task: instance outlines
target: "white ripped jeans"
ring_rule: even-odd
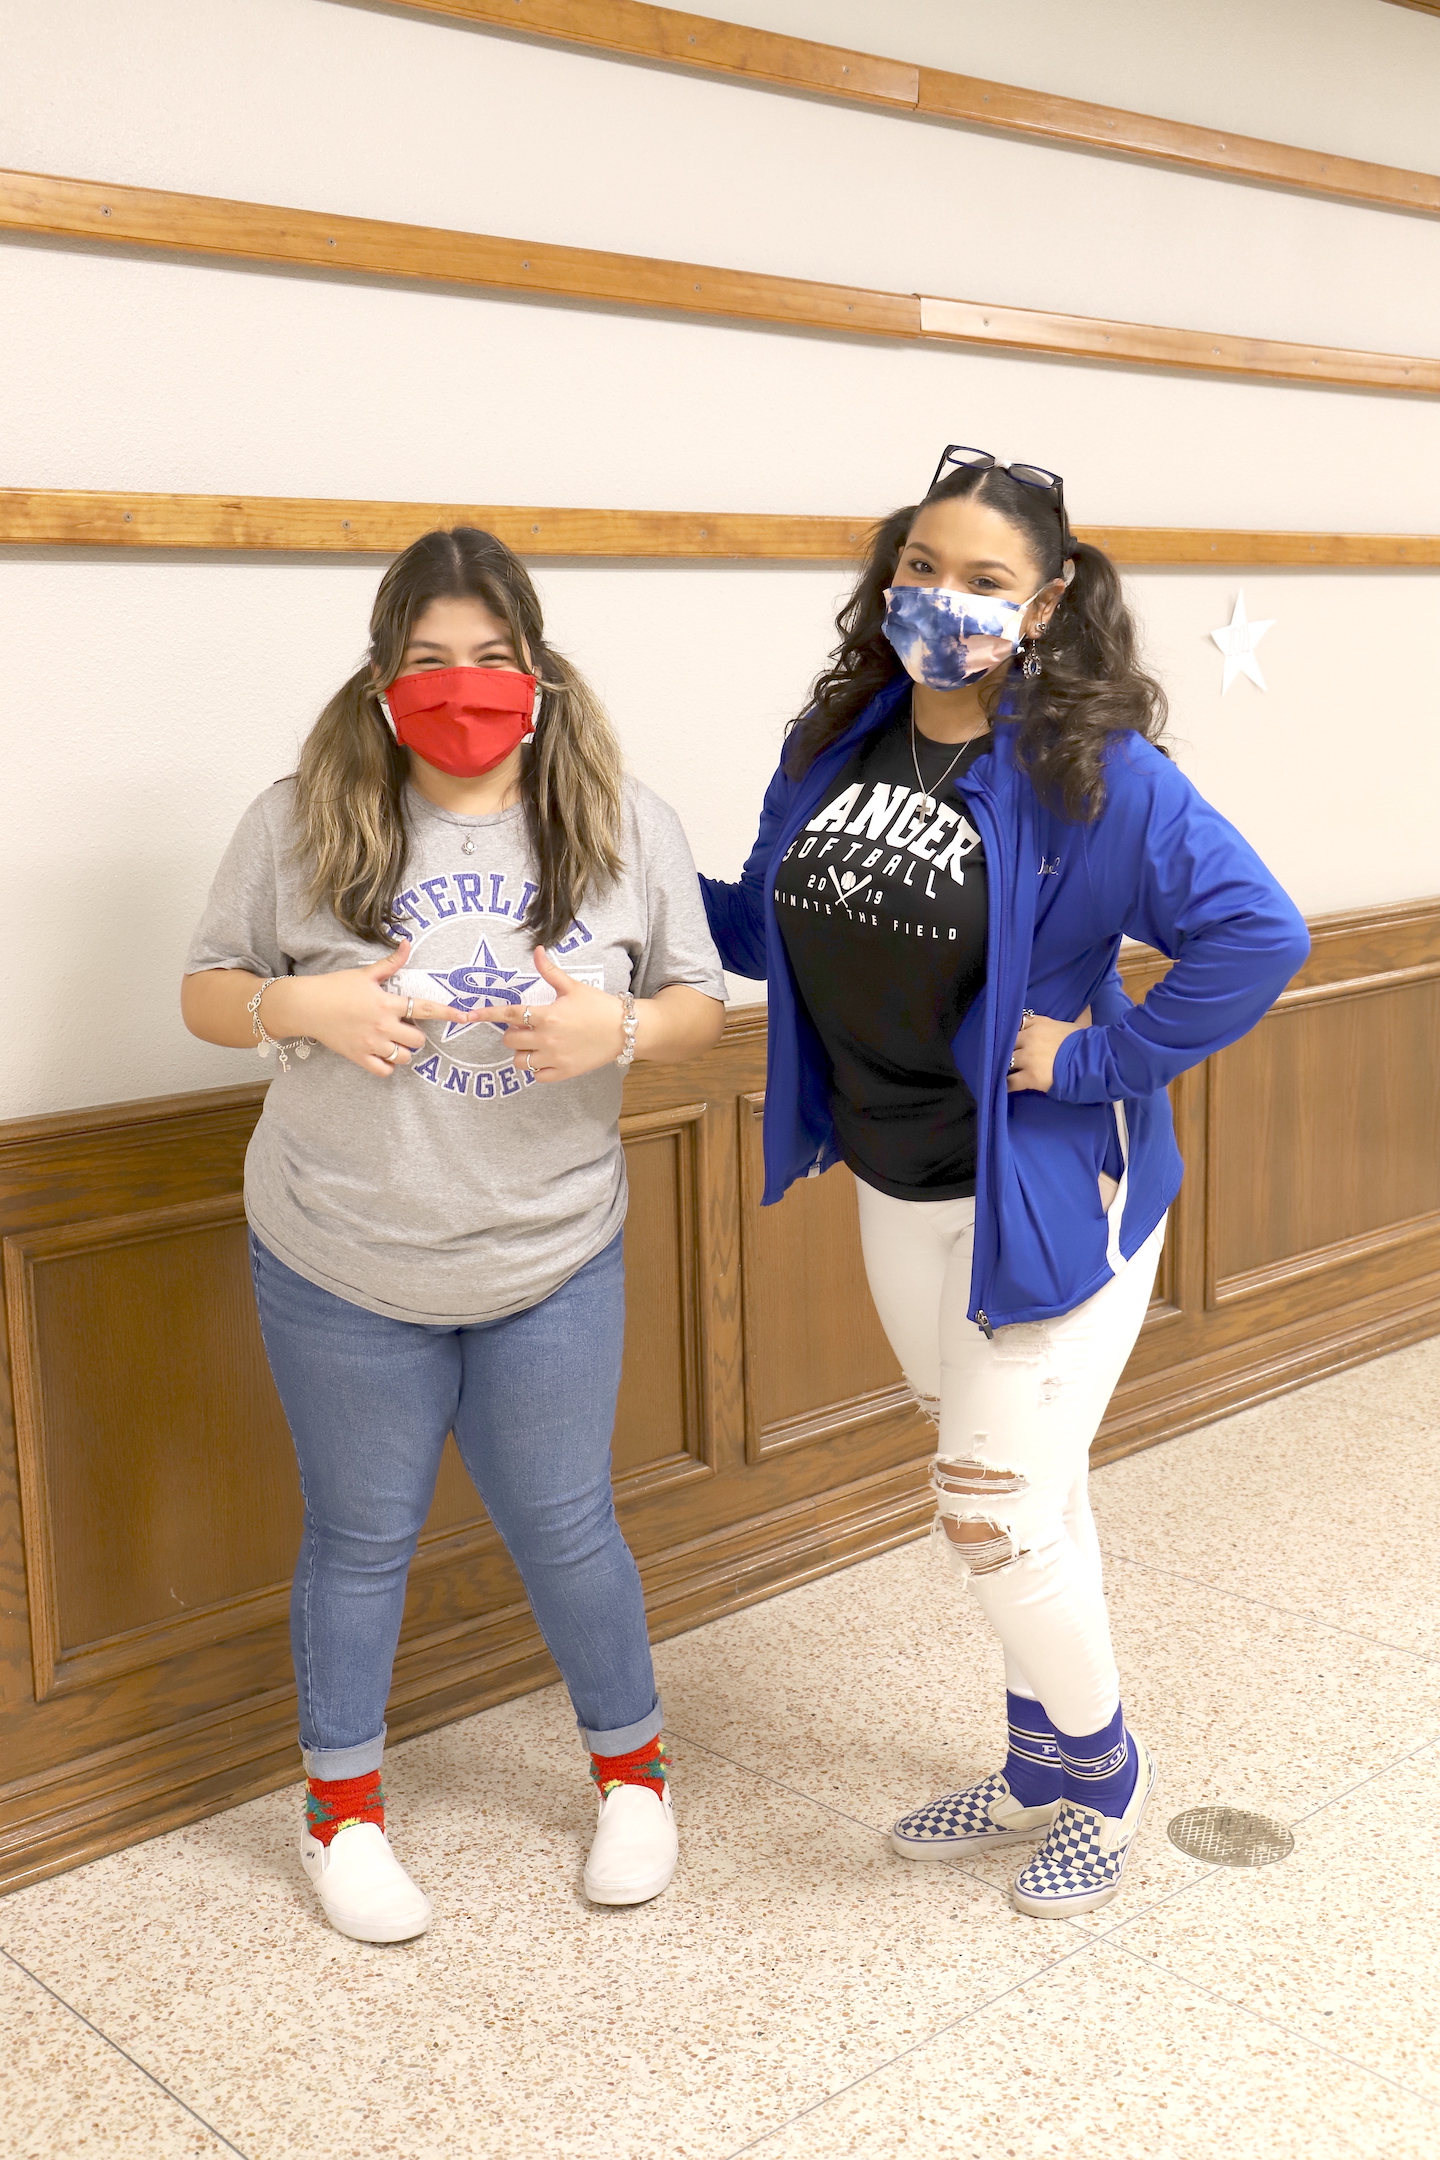
[[[1121,1272],[1078,1308],[1057,1319],[998,1328],[992,1342],[968,1318],[975,1204],[972,1199],[917,1203],[886,1196],[857,1179],[862,1243],[869,1285],[882,1325],[921,1407],[938,1424],[939,1448],[932,1476],[938,1499],[937,1529],[951,1565],[965,1578],[1004,1646],[1008,1688],[1041,1702],[1058,1731],[1091,1734],[1111,1720],[1119,1702],[1119,1681],[1110,1638],[1098,1541],[1088,1495],[1088,1449],[1137,1337],[1150,1299],[1164,1234],[1163,1222]],[[989,1530],[973,1542],[957,1543],[946,1532],[945,1517]]]

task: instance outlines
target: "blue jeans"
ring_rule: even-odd
[[[304,1505],[304,1535],[292,1585],[291,1628],[306,1772],[320,1778],[351,1777],[381,1766],[385,1712],[410,1563],[431,1502],[445,1440],[450,1430],[493,1524],[517,1566],[541,1633],[567,1685],[586,1746],[603,1755],[637,1747],[661,1729],[640,1579],[613,1512],[610,1448],[623,1342],[624,1286],[622,1235],[541,1303],[495,1322],[453,1327],[412,1324],[373,1313],[297,1276],[251,1234],[250,1250],[263,1339],[297,1452]]]

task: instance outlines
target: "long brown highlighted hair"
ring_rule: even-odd
[[[301,858],[309,865],[311,904],[327,903],[344,926],[369,940],[390,938],[390,907],[402,886],[408,843],[404,790],[410,766],[381,709],[378,694],[396,679],[417,618],[437,598],[473,597],[507,625],[519,664],[540,679],[535,740],[522,753],[520,789],[538,886],[524,923],[539,944],[563,938],[590,889],[610,883],[618,874],[622,763],[618,741],[595,695],[572,664],[545,642],[541,603],[524,565],[498,537],[476,528],[427,533],[395,560],[381,580],[372,614],[367,660],[329,700],[303,746],[296,777]]]

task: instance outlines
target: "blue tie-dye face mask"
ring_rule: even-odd
[[[980,681],[1013,653],[1020,641],[1020,624],[1029,601],[1019,603],[996,596],[975,595],[949,589],[905,586],[885,589],[886,614],[882,630],[913,680],[936,690],[954,690]]]

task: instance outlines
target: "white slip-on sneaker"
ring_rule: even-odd
[[[329,1920],[336,1930],[353,1939],[378,1943],[401,1942],[422,1934],[431,1925],[431,1904],[397,1860],[384,1831],[375,1823],[361,1822],[339,1830],[326,1846],[301,1827],[300,1860]]]
[[[969,1788],[951,1792],[900,1818],[892,1827],[891,1841],[896,1852],[910,1859],[941,1861],[1044,1834],[1057,1819],[1060,1801],[1025,1808],[1013,1795],[1003,1774],[993,1773]]]
[[[1018,1874],[1010,1892],[1015,1909],[1031,1917],[1065,1917],[1105,1906],[1116,1894],[1147,1803],[1156,1781],[1156,1767],[1144,1744],[1130,1734],[1137,1765],[1136,1785],[1122,1817],[1112,1818],[1082,1804],[1063,1798],[1058,1819],[1044,1844]]]
[[[617,1784],[601,1797],[596,1831],[584,1873],[584,1893],[593,1902],[611,1905],[640,1904],[660,1894],[670,1884],[678,1861],[678,1839],[668,1784],[662,1800],[648,1785]]]

